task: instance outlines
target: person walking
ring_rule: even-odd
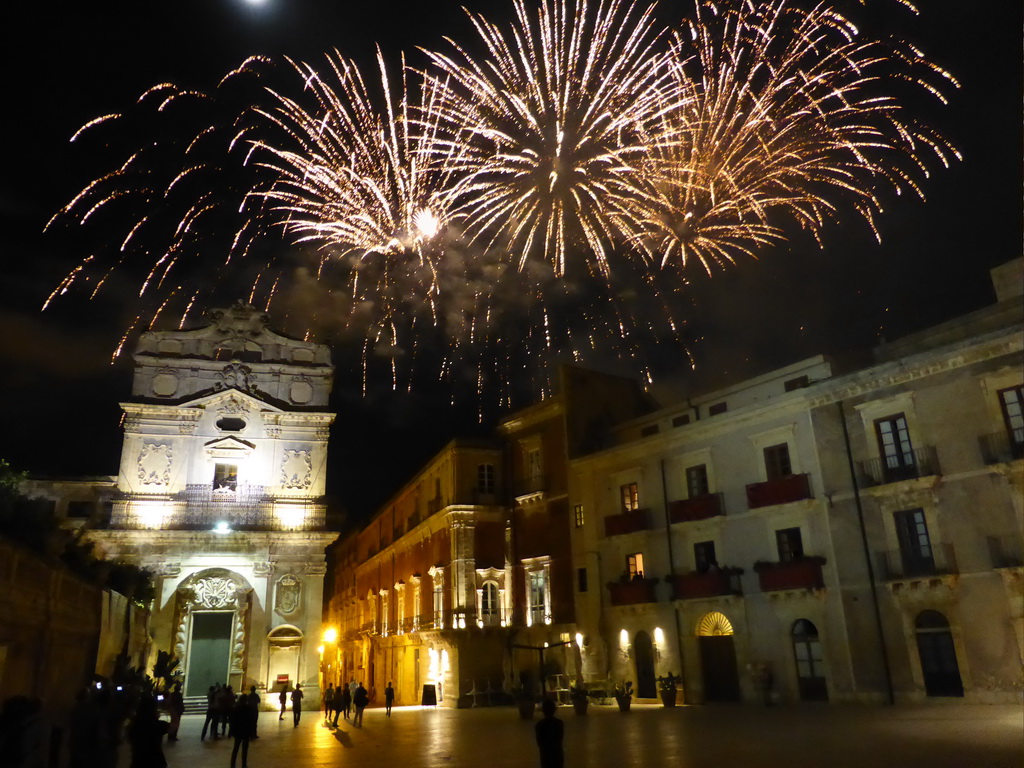
[[[395,693],[391,682],[389,681],[385,690],[385,697],[386,717],[390,717],[395,695]]]
[[[543,718],[535,725],[535,734],[540,754],[540,768],[564,768],[564,753],[563,748],[564,722],[555,716],[556,705],[552,699],[545,699],[542,704]]]
[[[232,687],[227,683],[222,690],[219,697],[219,714],[221,730],[221,735],[231,737],[231,715],[236,703],[235,695]]]
[[[301,684],[297,683],[295,689],[291,695],[292,709],[293,713],[294,727],[298,726],[300,721],[302,706],[302,700],[304,697]]]
[[[231,768],[235,768],[239,751],[241,751],[242,763],[241,768],[247,768],[247,760],[250,741],[254,730],[254,713],[248,695],[241,694],[231,713],[231,731],[234,741],[230,762]]]
[[[360,681],[353,698],[353,703],[355,707],[355,713],[353,717],[353,725],[357,725],[361,727],[363,722],[363,712],[365,708],[369,703],[368,691]]]
[[[168,724],[159,719],[155,700],[150,696],[144,696],[140,700],[132,723],[128,730],[129,741],[131,749],[131,757],[130,768],[166,768],[167,764],[162,748],[163,737],[167,732]]]
[[[341,699],[339,705],[341,712],[347,721],[350,717],[352,702],[352,694],[347,686],[342,686],[340,694]],[[336,717],[335,723],[337,723],[337,719]]]
[[[335,689],[334,688],[333,683],[330,683],[323,696],[323,702],[325,714],[325,722],[329,724],[331,721],[331,715],[334,704]]]
[[[184,702],[180,683],[176,683],[167,697],[167,708],[170,715],[170,722],[168,732],[168,741],[177,741],[181,718],[184,712]]]
[[[251,739],[258,739],[258,720],[261,701],[255,685],[252,685],[248,697],[248,703],[252,711],[252,728]]]
[[[279,695],[280,711],[279,720],[283,720],[285,715],[288,693],[288,687],[286,683],[282,688]]]
[[[201,733],[201,741],[204,741],[212,722],[212,737],[215,741],[218,737],[218,725],[219,715],[218,692],[216,686],[210,685],[207,695],[207,703],[206,718]]]

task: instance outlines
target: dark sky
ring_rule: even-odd
[[[0,174],[0,388],[4,405],[0,454],[17,467],[50,474],[114,474],[120,442],[118,401],[129,396],[130,377],[124,360],[112,366],[109,359],[132,308],[92,304],[73,296],[41,314],[41,303],[64,274],[85,255],[71,241],[42,236],[44,222],[90,180],[97,169],[68,138],[87,120],[125,108],[145,89],[162,80],[206,90],[249,54],[288,55],[312,61],[332,47],[354,58],[369,58],[377,41],[390,56],[418,45],[439,46],[442,33],[465,38],[468,27],[457,2],[339,2],[335,0],[267,0],[257,9],[240,0],[114,1],[84,4],[43,1],[8,5],[0,34],[4,80],[5,147]],[[891,200],[880,223],[884,243],[878,246],[862,223],[851,220],[827,230],[825,251],[799,241],[708,280],[697,277],[689,294],[691,351],[699,373],[742,375],[821,351],[839,351],[871,344],[881,336],[894,337],[978,307],[992,300],[987,270],[1021,254],[1021,4],[1002,0],[927,0],[916,19],[888,0],[870,0],[873,24],[914,42],[961,81],[948,109],[929,107],[928,118],[962,151],[965,161],[927,181],[926,200]],[[339,415],[332,439],[330,492],[359,514],[373,508],[452,435],[477,429],[474,409],[449,405],[445,388],[433,387],[405,397],[375,390],[364,400],[356,389],[340,388],[333,404]],[[465,2],[498,18],[509,15],[509,2]],[[666,2],[661,5],[664,20],[686,4]]]

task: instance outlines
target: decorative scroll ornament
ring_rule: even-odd
[[[226,578],[210,577],[198,580],[194,586],[195,598],[195,603],[199,606],[212,609],[236,607],[238,587],[233,580]]]
[[[247,414],[249,411],[249,405],[243,400],[237,397],[229,396],[216,408],[217,412],[226,415],[236,415]],[[243,369],[244,366],[237,366]]]
[[[281,483],[284,488],[297,489],[308,488],[311,482],[312,462],[311,451],[301,450],[285,450],[282,462],[282,474]]]
[[[254,391],[256,377],[250,367],[237,363],[230,363],[218,375],[213,389],[219,391],[229,389],[237,389],[246,392]]]
[[[143,485],[167,485],[170,481],[170,472],[173,450],[171,445],[147,443],[143,445],[138,458],[138,478]]]
[[[277,585],[275,603],[275,609],[279,614],[286,615],[292,614],[299,609],[301,583],[298,578],[291,574],[286,574],[278,581]]]

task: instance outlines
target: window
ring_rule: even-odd
[[[579,592],[583,593],[588,591],[588,576],[586,567],[577,568],[577,587]]]
[[[526,455],[527,475],[529,479],[537,479],[542,477],[542,460],[540,448],[533,448],[528,450]]]
[[[686,478],[688,494],[688,498],[695,498],[708,495],[709,488],[707,468],[705,464],[701,464],[686,468]]]
[[[381,593],[381,636],[387,636],[389,631],[389,597],[386,590]]]
[[[637,483],[624,484],[620,487],[622,508],[624,512],[636,511],[639,509],[638,494],[638,487]]]
[[[495,467],[491,464],[480,464],[477,468],[477,487],[479,492],[483,494],[493,494],[495,489]]]
[[[727,402],[721,402],[711,405],[709,408],[709,416],[719,415],[723,413],[727,412]]]
[[[438,571],[433,577],[433,611],[434,627],[440,629],[444,628],[443,595],[443,575]]]
[[[931,573],[935,571],[934,557],[923,508],[899,511],[894,513],[894,520],[903,568],[906,575],[918,575]]]
[[[877,420],[875,423],[883,469],[887,479],[891,481],[914,476],[913,469],[915,462],[906,419],[903,413]]]
[[[792,468],[790,457],[788,444],[784,443],[765,447],[763,450],[766,472],[766,476],[768,480],[775,480],[792,475]]]
[[[677,427],[690,424],[690,414],[683,414],[672,418],[672,427]]]
[[[717,564],[714,541],[703,541],[694,544],[694,556],[695,568],[697,572],[702,573],[708,572],[713,566],[717,568]]]
[[[404,588],[396,588],[396,630],[398,634],[402,634],[406,630],[405,623],[405,593]]]
[[[223,464],[219,463],[215,465],[215,470],[213,484],[213,489],[223,491],[227,490],[234,491],[237,489],[237,465]]]
[[[579,504],[574,506],[574,516],[575,528],[583,527],[584,523],[584,509],[583,505]]]
[[[801,558],[804,556],[801,532],[799,527],[776,530],[776,537],[777,547],[780,562],[792,562]]]
[[[654,435],[659,432],[659,426],[656,424],[643,427],[640,432],[641,437],[646,437]]]
[[[529,599],[528,614],[528,623],[532,626],[547,623],[548,614],[546,602],[546,571],[542,570],[528,572]]]
[[[226,417],[219,419],[216,423],[217,429],[224,432],[240,432],[244,430],[246,426],[246,422],[244,419],[233,417]]]
[[[418,582],[413,585],[413,600],[412,631],[418,631],[420,624],[421,601],[421,588]]]
[[[627,574],[630,579],[644,577],[644,562],[642,553],[635,553],[627,556]]]
[[[488,581],[483,584],[481,592],[481,603],[480,607],[482,620],[486,626],[492,626],[498,623],[500,614],[499,591],[497,583],[492,581]]]
[[[1011,444],[1018,451],[1013,455],[1017,456],[1024,445],[1024,386],[1017,386],[1002,390],[999,393],[1001,406]]]

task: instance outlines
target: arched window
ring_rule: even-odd
[[[485,626],[493,626],[498,624],[500,620],[500,608],[499,591],[497,583],[493,581],[487,581],[482,586],[480,598],[481,601],[480,606],[481,618]]]

